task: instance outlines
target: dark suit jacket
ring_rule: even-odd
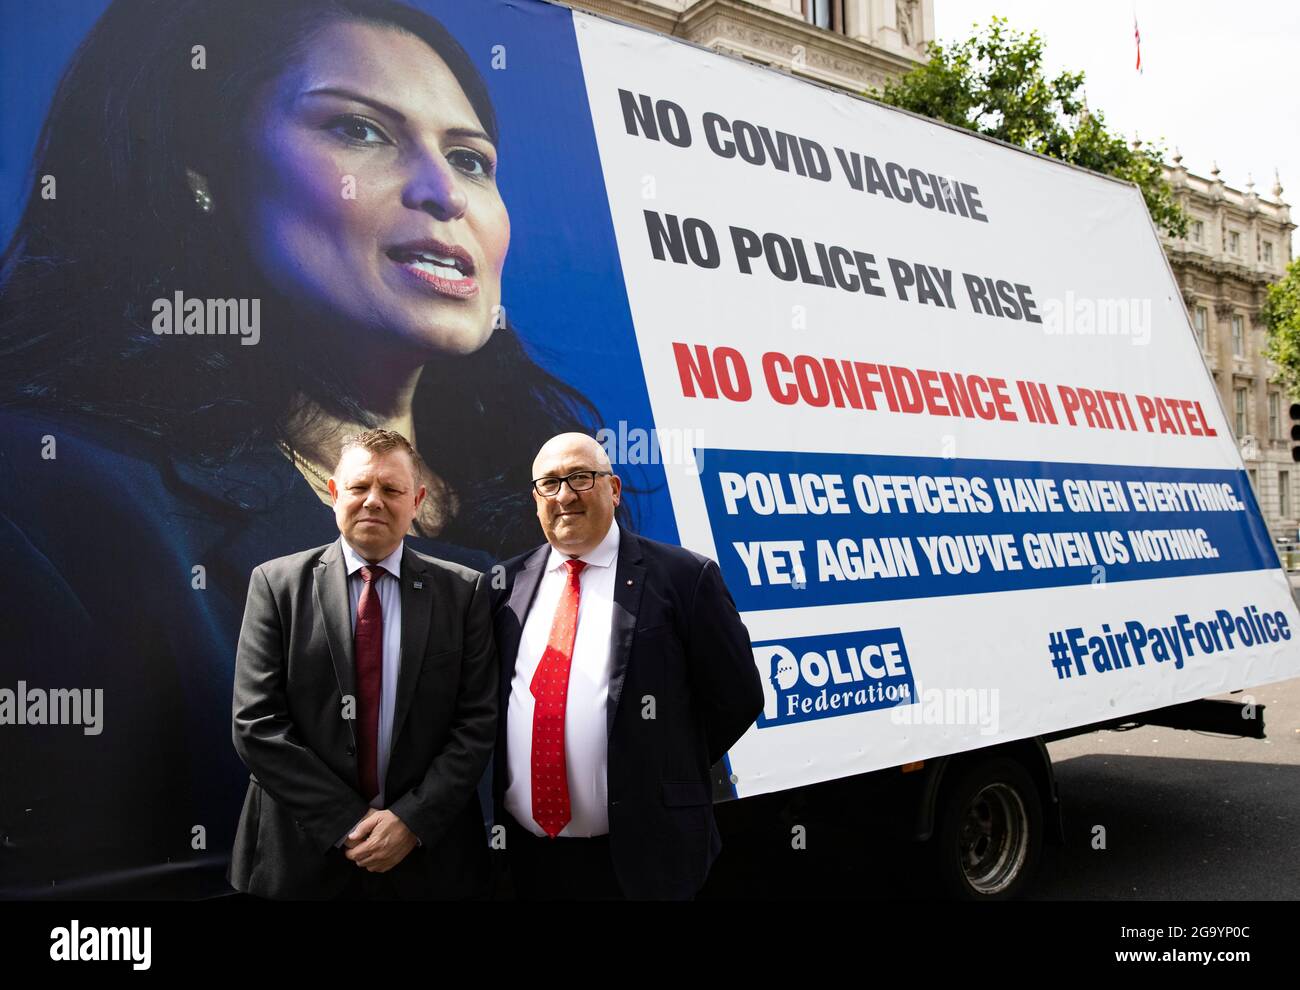
[[[638,899],[688,898],[698,893],[721,846],[713,814],[710,770],[762,711],[763,695],[746,630],[714,561],[688,550],[640,537],[622,530],[616,567],[612,631],[613,645],[607,710],[610,843],[615,872],[625,896]],[[499,727],[494,775],[494,796],[500,817],[507,783],[506,721],[508,701],[523,627],[551,548],[545,545],[504,563],[504,588],[494,590],[494,620],[501,663]],[[653,697],[654,718],[643,717]]]
[[[48,895],[52,882],[85,896],[197,897],[229,893],[226,869],[249,774],[230,745],[233,667],[251,571],[261,562],[337,539],[334,514],[270,440],[231,462],[214,466],[170,452],[136,432],[104,422],[37,409],[0,411],[0,575],[5,620],[0,623],[0,687],[103,689],[103,732],[87,737],[80,726],[10,725],[0,729],[0,899]],[[408,547],[484,571],[492,562],[489,555],[442,541],[408,537]],[[57,440],[57,457],[42,456],[46,437]],[[202,825],[204,843],[195,842],[194,827]]]
[[[233,733],[236,750],[252,772],[235,841],[229,877],[236,889],[267,897],[320,898],[338,894],[360,870],[335,844],[369,811],[359,792],[355,720],[343,719],[343,696],[355,696],[355,675],[345,559],[339,542],[265,563],[253,571],[237,654],[234,686]],[[402,639],[395,719],[384,793],[387,805],[423,843],[387,874],[393,891],[401,897],[464,897],[482,893],[489,872],[486,838],[475,788],[489,760],[496,727],[497,672],[487,580],[481,573],[419,554],[407,547],[401,565]]]

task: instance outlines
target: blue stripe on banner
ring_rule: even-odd
[[[728,586],[742,611],[931,597],[1255,570],[1277,567],[1276,556],[1244,471],[1021,461],[707,449],[698,452],[703,491],[719,561]]]
[[[728,751],[723,757],[723,762],[726,773],[726,778],[725,787],[729,790],[730,798],[735,799],[738,797],[735,782],[733,778],[734,774],[730,761],[730,755]]]

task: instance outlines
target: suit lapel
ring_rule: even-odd
[[[313,572],[314,581],[313,594],[317,611],[322,618],[340,693],[344,697],[356,698],[354,654],[350,606],[348,594],[346,566],[340,538],[323,553]],[[355,747],[356,742],[355,719],[346,719],[347,724]]]
[[[607,707],[607,733],[612,735],[613,724],[624,682],[637,623],[645,576],[640,543],[636,536],[624,529],[619,532],[620,539],[613,596],[613,611],[611,627],[612,650]]]
[[[645,575],[640,544],[636,536],[624,529],[620,531],[620,542],[616,565],[611,632],[612,653],[607,708],[607,731],[611,732],[625,677],[638,617]],[[499,629],[503,635],[498,645],[502,659],[501,684],[502,699],[501,718],[505,719],[523,628],[535,597],[550,553],[550,544],[544,544],[525,559],[513,582],[507,608],[513,613],[514,621]]]
[[[400,586],[401,614],[401,639],[400,660],[393,730],[391,740],[395,749],[411,704],[426,648],[431,620],[433,597],[431,584],[424,561],[410,547],[405,547],[402,557]]]
[[[513,582],[507,607],[515,617],[515,621],[507,624],[503,631],[505,641],[498,644],[502,659],[501,686],[504,699],[508,700],[510,688],[516,666],[518,650],[527,616],[537,592],[550,552],[550,544],[544,544],[525,559]],[[505,719],[505,707],[501,711],[501,718]]]

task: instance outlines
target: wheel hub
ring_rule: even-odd
[[[1023,868],[1028,853],[1029,839],[1028,815],[1019,792],[1006,783],[995,782],[985,786],[974,795],[964,813],[959,833],[959,857],[966,880],[974,891],[987,896],[999,893],[1008,887]]]

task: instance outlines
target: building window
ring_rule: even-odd
[[[1238,439],[1246,435],[1247,389],[1238,386],[1234,391],[1234,426],[1236,435]]]
[[[1281,397],[1279,392],[1270,392],[1268,398],[1269,434],[1270,439],[1281,439],[1280,406]]]
[[[1280,471],[1278,476],[1279,486],[1279,515],[1284,518],[1289,518],[1291,514],[1290,483],[1289,471]]]
[[[1262,247],[1263,263],[1271,265],[1273,262],[1273,243],[1270,241],[1264,241]]]
[[[1206,348],[1206,338],[1208,322],[1208,313],[1205,307],[1197,306],[1194,312],[1194,319],[1193,323],[1196,337],[1199,345],[1203,350]]]
[[[1253,468],[1248,468],[1248,475],[1251,486],[1253,490],[1257,490],[1257,476],[1256,469],[1252,467]]]
[[[1244,318],[1239,314],[1234,314],[1231,319],[1233,354],[1237,357],[1243,357],[1245,353],[1244,324]]]
[[[1202,221],[1198,220],[1191,220],[1189,231],[1191,241],[1197,244],[1202,244],[1204,235],[1204,225]]]
[[[843,6],[843,0],[803,0],[803,7],[806,20],[817,27],[842,33],[844,29]]]
[[[1236,231],[1230,231],[1228,237],[1228,249],[1230,254],[1236,255],[1240,254],[1240,233]]]

